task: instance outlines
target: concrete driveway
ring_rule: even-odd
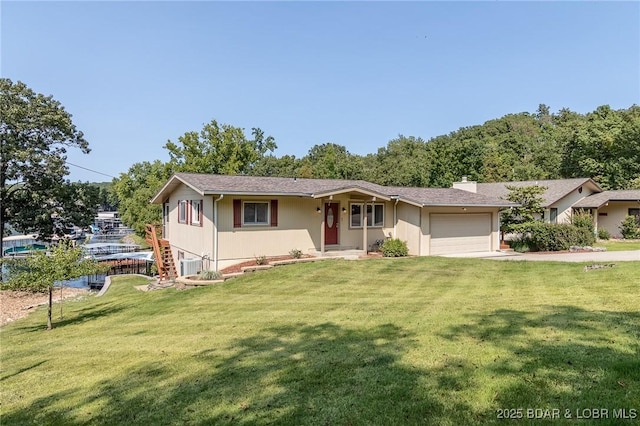
[[[485,252],[450,255],[445,257],[460,257],[520,261],[549,261],[572,262],[600,262],[623,261],[640,261],[640,250],[632,251],[591,252],[561,253],[526,253],[504,252]]]

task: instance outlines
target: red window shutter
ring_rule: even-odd
[[[203,200],[199,200],[199,226],[203,227],[203,216],[204,204]]]
[[[233,227],[236,228],[241,227],[242,223],[242,214],[241,210],[242,210],[241,200],[237,199],[233,199],[233,222],[234,220]]]
[[[270,217],[271,215],[270,221],[270,225],[275,228],[278,224],[278,200],[271,200],[271,211]]]

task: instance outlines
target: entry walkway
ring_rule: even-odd
[[[640,249],[633,251],[621,251],[599,252],[547,253],[526,253],[515,256],[498,259],[515,260],[544,261],[579,262],[600,262],[623,261],[640,261]]]

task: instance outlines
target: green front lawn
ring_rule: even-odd
[[[614,267],[585,272],[582,264],[433,258],[354,261],[330,261],[281,267],[249,275],[215,286],[185,291],[166,290],[144,293],[132,288],[145,282],[135,278],[117,279],[105,296],[64,303],[64,319],[54,318],[55,329],[47,333],[45,309],[1,329],[1,425],[210,424],[371,425],[440,424],[449,425],[504,423],[499,414],[524,418],[518,424],[538,424],[535,415],[560,414],[563,423],[565,415],[585,417],[585,409],[607,408],[607,418],[591,421],[597,425],[620,424],[621,411],[640,420],[640,262],[620,262]]]
[[[605,247],[609,251],[621,251],[636,250],[640,250],[640,240],[599,240],[595,245],[595,247]]]

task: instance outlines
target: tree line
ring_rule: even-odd
[[[461,128],[448,134],[425,140],[419,137],[399,135],[375,153],[362,156],[348,152],[344,146],[330,143],[314,146],[307,155],[299,159],[288,155],[280,157],[266,156],[244,172],[255,175],[312,177],[317,178],[363,179],[384,185],[430,187],[449,187],[462,176],[481,182],[491,182],[591,177],[605,189],[619,189],[640,188],[640,106],[634,105],[627,109],[615,110],[605,105],[583,115],[564,108],[554,115],[545,104],[540,106],[534,115],[527,112],[512,114],[478,125]]]
[[[463,176],[479,182],[486,182],[591,177],[605,189],[640,188],[640,109],[638,105],[616,111],[605,104],[584,115],[564,108],[555,113],[542,103],[534,113],[525,112],[512,114],[425,140],[421,137],[400,135],[373,153],[365,155],[352,154],[343,146],[331,142],[313,146],[304,157],[273,155],[277,147],[275,139],[256,127],[247,135],[244,129],[212,120],[199,131],[189,131],[174,141],[167,141],[164,146],[169,155],[169,161],[152,160],[138,162],[112,181],[109,187],[67,182],[66,149],[73,148],[89,153],[88,143],[71,122],[71,115],[52,97],[35,93],[24,84],[1,78],[0,129],[2,136],[0,171],[2,205],[0,209],[0,234],[6,222],[23,232],[38,232],[45,237],[57,233],[62,225],[72,223],[81,226],[90,220],[98,205],[118,208],[123,221],[142,234],[145,223],[160,221],[160,206],[149,206],[149,201],[173,173],[180,172],[309,178],[360,179],[391,186],[449,187]]]
[[[252,138],[247,138],[242,129],[211,120],[200,132],[187,132],[175,142],[169,141],[165,145],[171,160],[137,163],[113,182],[113,191],[117,196],[122,219],[141,233],[145,222],[159,221],[160,207],[149,208],[148,201],[174,172],[179,172],[308,178],[359,179],[390,186],[449,187],[463,176],[479,182],[487,182],[591,177],[605,189],[625,189],[640,188],[640,106],[634,105],[626,109],[615,110],[606,105],[584,115],[565,108],[554,114],[542,103],[535,113],[512,114],[425,140],[420,137],[400,135],[372,154],[359,155],[349,152],[345,146],[329,143],[314,146],[301,159],[291,155],[275,156],[276,142],[260,129],[252,128]]]

